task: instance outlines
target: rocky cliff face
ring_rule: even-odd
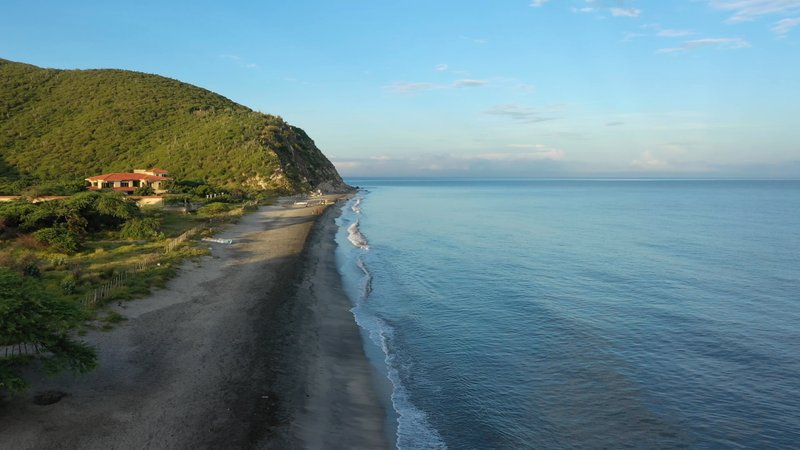
[[[347,192],[353,189],[343,181],[333,165],[316,146],[313,140],[301,129],[287,124],[285,129],[280,134],[284,137],[283,146],[274,149],[281,163],[282,170],[300,183],[302,188],[308,187],[312,190],[318,189],[325,193],[340,193]]]

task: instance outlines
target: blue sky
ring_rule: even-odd
[[[0,57],[46,67],[67,68],[120,68],[160,74],[207,88],[254,109],[278,115],[305,129],[344,175],[489,176],[599,176],[800,177],[800,0],[411,0],[190,1],[141,0],[137,2],[4,0],[0,20]]]

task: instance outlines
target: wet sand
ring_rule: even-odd
[[[385,437],[386,418],[374,389],[370,367],[337,271],[334,258],[337,206],[330,207],[320,216],[313,215],[315,208],[287,208],[278,206],[261,208],[218,236],[235,240],[233,245],[211,243],[212,255],[197,263],[186,261],[178,277],[146,299],[129,302],[115,308],[129,320],[109,332],[92,332],[84,338],[98,348],[99,368],[83,376],[63,375],[53,379],[36,380],[31,391],[0,403],[0,448],[18,449],[237,448],[391,448]],[[34,393],[45,390],[58,390],[68,393],[60,402],[42,407],[31,402]]]

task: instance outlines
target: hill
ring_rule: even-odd
[[[160,167],[168,169],[173,176],[183,179],[201,179],[222,187],[240,187],[291,192],[320,188],[325,191],[340,191],[348,189],[333,166],[304,131],[287,123],[279,117],[257,112],[210,91],[161,76],[122,70],[64,70],[48,69],[0,59],[0,181],[20,186],[55,181],[71,181],[106,172],[126,172],[135,168]]]

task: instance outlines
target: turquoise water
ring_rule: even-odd
[[[358,321],[368,337],[367,349],[382,374],[390,379],[399,448],[797,448],[800,442],[800,181],[421,180],[352,180],[347,181],[364,188],[340,216],[338,261]]]

